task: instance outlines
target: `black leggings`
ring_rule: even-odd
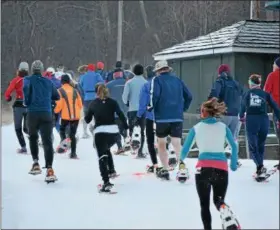
[[[114,164],[112,155],[110,149],[116,142],[116,141],[118,137],[118,133],[96,133],[94,136],[95,145],[99,159],[99,167],[101,176],[104,183],[105,183],[109,182],[109,173],[111,173],[115,172]]]
[[[51,168],[53,163],[53,155],[54,155],[52,143],[52,131],[53,127],[52,122],[52,114],[48,112],[30,112],[27,114],[28,128],[30,137],[29,139],[31,154],[34,161],[38,161],[39,159],[38,137],[39,130],[40,132],[43,144],[44,153],[46,166],[47,168]]]
[[[26,134],[28,134],[27,123],[27,117],[26,119],[27,113],[27,109],[24,107],[13,107],[13,111],[14,121],[15,130],[18,140],[20,144],[21,148],[25,148],[26,146],[26,144],[23,133],[24,132]],[[23,123],[23,127],[22,125]],[[23,132],[22,131],[23,129]]]
[[[122,147],[122,140],[121,142],[122,138],[121,138],[123,135],[124,140],[127,136],[127,131],[124,127],[123,123],[122,122],[119,118],[115,118],[117,119],[115,121],[118,126],[119,130],[119,132],[117,140],[116,144],[117,142],[118,149],[121,149]]]
[[[154,144],[155,140],[155,136],[154,129],[153,127],[154,123],[152,120],[146,119],[146,134],[148,150],[151,158],[152,164],[154,165],[158,163],[157,158],[157,156]]]
[[[66,139],[66,129],[68,126],[69,124],[69,136],[71,140],[71,154],[76,154],[76,134],[79,122],[79,120],[77,120],[71,121],[62,119],[61,122],[60,129],[60,133],[61,141],[62,141]]]
[[[195,175],[197,192],[200,200],[201,212],[201,216],[204,227],[204,230],[212,230],[211,221],[210,204],[210,200],[211,186],[213,189],[213,200],[216,207],[219,211],[221,205],[224,204],[224,199],[226,194],[228,183],[228,172],[224,170],[212,168],[201,168],[201,172]]]

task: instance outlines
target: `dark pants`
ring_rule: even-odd
[[[128,117],[129,132],[129,136],[132,137],[133,129],[135,127],[135,123],[137,119],[137,111],[130,111],[127,113]],[[145,128],[145,120],[146,119],[142,118],[139,125],[141,129],[141,141],[139,151],[140,154],[142,152],[145,140],[145,136],[144,132]]]
[[[280,130],[278,125],[277,127],[277,122],[278,120],[274,112],[273,117],[273,121],[274,129],[278,139],[278,156],[280,160]]]
[[[122,138],[120,137],[123,137],[125,139],[127,136],[127,131],[124,127],[123,123],[122,122],[119,118],[115,118],[117,119],[115,121],[118,126],[119,130],[118,139],[117,137],[117,142],[116,142],[119,150],[120,149],[122,148],[122,140],[121,142]]]
[[[219,211],[221,205],[224,203],[224,199],[226,194],[228,183],[228,172],[223,170],[212,168],[201,168],[201,172],[195,175],[196,185],[197,192],[200,200],[201,212],[201,216],[204,227],[204,230],[212,230],[211,222],[210,203],[210,198],[211,188],[213,188],[213,200],[216,207]]]
[[[158,163],[157,160],[157,156],[154,144],[155,140],[154,126],[153,128],[154,122],[152,120],[146,119],[146,134],[148,150],[151,158],[152,164],[154,165]]]
[[[263,166],[263,162],[265,149],[265,143],[268,133],[269,123],[269,119],[267,115],[247,115],[246,120],[246,127],[249,150],[251,157],[254,161],[257,167],[259,167]]]
[[[27,123],[27,117],[26,119],[27,113],[27,109],[23,107],[13,107],[13,114],[15,131],[20,145],[22,149],[23,148],[26,147],[26,144],[23,133],[24,131],[24,133],[28,134]],[[23,128],[22,126],[23,123]],[[21,131],[23,130],[23,132]]]
[[[69,137],[71,140],[71,154],[76,154],[76,142],[77,144],[76,138],[76,134],[79,122],[79,120],[77,120],[71,121],[62,119],[61,121],[60,130],[60,134],[61,142],[66,139],[66,128],[69,127]]]
[[[114,164],[112,155],[110,149],[116,142],[116,140],[118,137],[118,133],[98,133],[94,135],[94,137],[95,145],[99,159],[99,166],[100,172],[102,179],[105,183],[109,182],[109,173],[111,173],[115,172]]]
[[[39,130],[40,132],[43,144],[44,153],[46,166],[48,168],[52,167],[53,160],[53,156],[54,152],[53,153],[52,138],[52,131],[53,127],[52,122],[52,114],[47,112],[29,112],[27,116],[28,122],[28,124],[30,148],[33,160],[39,160],[38,136],[38,134]]]

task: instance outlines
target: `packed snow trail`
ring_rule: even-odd
[[[96,154],[92,147],[92,139],[80,139],[77,148],[77,153],[80,158],[79,160],[70,160],[66,154],[61,155],[55,154],[54,169],[59,181],[53,184],[44,183],[45,169],[42,175],[34,176],[28,174],[32,164],[31,155],[16,155],[16,149],[18,145],[12,125],[2,127],[2,228],[7,229],[111,229],[202,229],[199,201],[196,192],[194,177],[194,167],[197,159],[187,159],[186,163],[189,169],[191,177],[185,184],[181,184],[175,180],[176,171],[172,172],[171,181],[161,181],[153,175],[135,176],[134,173],[145,172],[146,165],[151,163],[149,159],[137,160],[130,156],[114,156],[116,170],[121,176],[114,180],[118,194],[114,195],[97,194],[97,185],[101,182]],[[243,229],[279,229],[279,176],[278,172],[270,178],[270,183],[257,183],[251,178],[255,168],[252,161],[242,160],[242,167],[236,172],[229,172],[229,185],[226,200],[236,215]],[[222,229],[219,214],[211,203],[213,229]],[[44,166],[43,151],[40,147],[40,165]],[[266,161],[265,166],[271,167],[279,161]],[[55,145],[59,142],[58,136],[55,132]]]

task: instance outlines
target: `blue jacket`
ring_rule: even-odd
[[[100,74],[96,73],[93,71],[89,71],[85,74],[84,74],[80,81],[80,84],[83,90],[84,94],[84,101],[90,101],[95,99],[96,95],[95,88],[96,84],[104,82]]]
[[[184,118],[183,117],[183,112],[187,110],[190,105],[192,100],[192,96],[190,92],[183,82],[182,80],[170,73],[166,72],[161,74],[158,77],[154,77],[151,83],[151,93],[150,91],[151,96],[150,105],[154,110],[155,122],[182,122]]]
[[[123,103],[122,96],[124,88],[126,82],[124,78],[118,78],[114,80],[113,80],[106,84],[106,87],[109,89],[110,97],[118,102],[120,108],[123,112],[126,116],[127,115],[128,107]],[[118,117],[117,115],[116,117]]]
[[[52,75],[51,79],[50,79],[55,86],[57,90],[58,89],[61,88],[62,85],[60,80],[55,77],[55,75]]]
[[[238,82],[234,80],[230,75],[229,77],[226,73],[222,73],[220,77],[218,77],[214,83],[209,96],[208,99],[215,97],[219,99],[219,101],[223,101],[226,104],[227,108],[227,114],[225,115],[232,116],[237,116],[240,111],[241,102],[243,94],[243,89]]]
[[[48,112],[52,113],[52,101],[55,101],[60,99],[59,93],[58,92],[55,86],[52,82],[52,81],[46,78],[39,75],[31,75],[33,76],[25,77],[24,80],[23,92],[24,94],[24,104],[27,106],[28,112]]]
[[[268,116],[267,113],[267,104],[273,109],[274,113],[278,120],[280,120],[280,111],[278,106],[269,93],[266,92],[259,88],[251,88],[245,95],[242,102],[241,110],[240,114],[240,118],[243,118],[246,111],[246,115],[261,115]]]
[[[147,80],[149,81],[147,82],[146,82],[142,88],[140,93],[139,108],[137,113],[137,117],[141,118],[144,114],[145,116],[145,118],[150,120],[154,120],[154,116],[153,111],[148,111],[147,109],[150,104],[150,96],[151,84],[152,78]]]
[[[99,73],[104,81],[107,79],[107,73],[103,70],[96,70],[96,73]]]

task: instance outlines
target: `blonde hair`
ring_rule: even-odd
[[[103,100],[104,99],[108,98],[109,96],[109,91],[107,87],[103,84],[99,84],[97,88],[97,95],[99,98]]]
[[[213,98],[203,103],[202,106],[203,110],[210,116],[215,117],[219,117],[225,114],[227,108],[224,102],[219,102],[217,98]]]
[[[86,73],[88,68],[87,65],[83,65],[78,67],[78,72],[81,74],[85,73],[85,71]]]

